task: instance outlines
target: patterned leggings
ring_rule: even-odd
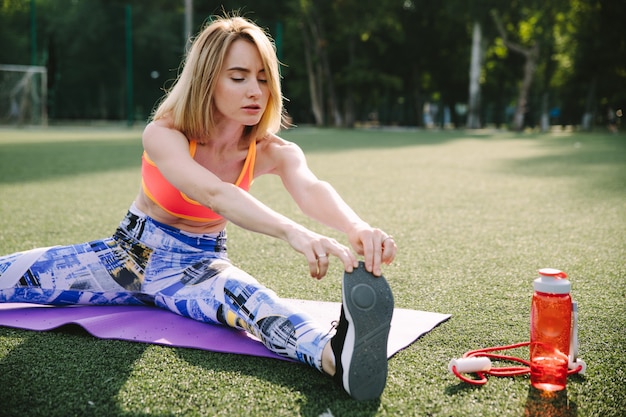
[[[332,336],[310,317],[285,303],[272,291],[263,286],[254,278],[231,264],[226,254],[226,233],[207,235],[188,233],[155,221],[140,211],[133,205],[112,237],[75,245],[38,249],[0,257],[0,302],[21,302],[56,305],[80,304],[99,305],[154,305],[202,322],[225,325],[247,331],[261,340],[268,349],[280,355],[300,361],[321,370],[322,350]]]

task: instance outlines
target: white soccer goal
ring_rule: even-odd
[[[46,126],[48,122],[47,111],[47,68],[42,66],[8,65],[0,65],[0,124],[35,125],[41,125]]]

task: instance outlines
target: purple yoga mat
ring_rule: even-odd
[[[40,331],[46,331],[70,324],[78,325],[97,338],[122,340],[247,355],[284,359],[268,350],[255,338],[242,331],[235,330],[227,327],[202,323],[155,307],[141,306],[78,306],[56,307],[19,303],[0,304],[0,326]],[[450,317],[451,315],[404,309],[395,309],[391,325],[388,347],[388,357],[411,344],[419,337]],[[310,301],[287,299],[317,319],[324,326],[330,328],[332,321],[338,319],[340,311],[340,303]]]

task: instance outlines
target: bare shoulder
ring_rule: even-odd
[[[142,144],[147,153],[152,156],[153,153],[161,153],[162,150],[170,149],[173,147],[188,147],[188,143],[187,139],[183,133],[175,129],[167,119],[161,119],[150,122],[145,128],[142,135]]]
[[[304,154],[298,145],[271,133],[257,143],[257,168],[255,171],[259,174],[269,173],[278,174],[286,168],[290,166],[297,165],[304,161]]]
[[[267,154],[273,157],[279,157],[277,158],[293,156],[298,154],[302,154],[301,148],[296,144],[280,137],[274,134],[269,134],[257,143],[258,151],[262,154]]]
[[[185,137],[182,133],[174,128],[170,120],[166,119],[160,119],[149,122],[143,131],[142,138],[145,139],[151,139],[157,137],[167,136],[180,137]]]

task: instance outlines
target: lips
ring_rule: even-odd
[[[262,113],[262,108],[260,105],[256,104],[253,104],[242,107],[243,112],[250,116],[258,117],[258,115]]]

